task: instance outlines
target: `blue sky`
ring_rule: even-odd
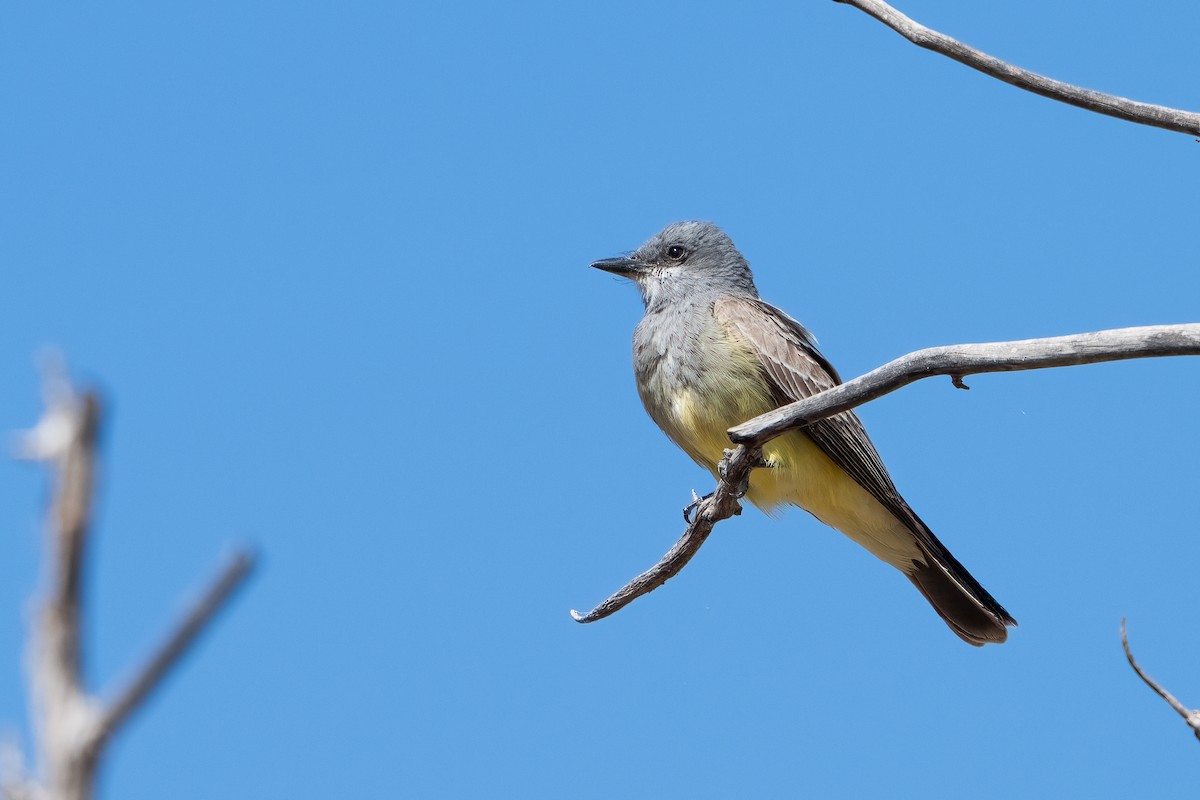
[[[16,431],[40,414],[33,354],[53,343],[109,398],[103,485],[89,577],[89,677],[101,689],[127,675],[236,541],[257,546],[264,562],[250,587],[116,742],[102,779],[103,797],[686,797],[1171,796],[1194,790],[1195,740],[1124,664],[1117,629],[1126,614],[1136,654],[1185,701],[1200,704],[1192,567],[1199,560],[1197,470],[1199,364],[1183,358],[972,378],[962,393],[945,380],[921,382],[860,411],[907,500],[1021,624],[1004,647],[970,648],[950,634],[906,580],[797,510],[771,521],[754,510],[723,525],[680,577],[610,619],[585,627],[569,620],[656,560],[681,532],[680,507],[712,482],[652,426],[634,392],[628,341],[641,309],[634,290],[586,265],[634,247],[669,221],[698,217],[723,224],[750,260],[764,296],[806,323],[847,377],[924,346],[1198,320],[1200,285],[1195,239],[1200,152],[1191,138],[1092,115],[1021,92],[915,47],[859,12],[828,1],[761,4],[188,3],[10,4],[0,17],[0,426]],[[1150,102],[1200,109],[1195,58],[1200,6],[1179,0],[1150,5],[912,2],[899,7],[914,18],[1032,70]],[[25,736],[20,650],[36,573],[44,478],[31,465],[0,461],[0,719]]]

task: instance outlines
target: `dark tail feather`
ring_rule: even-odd
[[[929,557],[927,565],[918,564],[907,576],[954,632],[965,641],[975,646],[1007,641],[1007,626],[1016,626],[1016,622],[1007,612],[930,533],[932,541],[940,552],[928,552],[930,548],[923,547]]]

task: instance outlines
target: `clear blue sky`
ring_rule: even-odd
[[[33,353],[51,342],[110,397],[102,498],[89,575],[92,685],[110,687],[147,651],[234,540],[257,545],[265,560],[252,585],[117,742],[102,780],[105,798],[426,797],[1167,797],[1195,791],[1196,741],[1124,664],[1117,632],[1123,614],[1143,664],[1188,702],[1200,705],[1200,612],[1192,585],[1199,556],[1200,360],[1163,360],[971,379],[969,394],[941,380],[914,385],[861,411],[908,501],[1021,623],[1005,646],[974,650],[953,637],[904,579],[798,510],[771,521],[754,510],[722,526],[682,576],[603,623],[580,627],[569,619],[654,562],[681,532],[680,507],[713,483],[651,425],[634,392],[628,341],[641,309],[634,290],[586,265],[634,247],[669,221],[699,217],[721,223],[751,260],[764,296],[806,323],[845,376],[921,347],[1200,319],[1197,225],[1200,146],[1190,138],[1096,116],[1020,92],[911,45],[858,11],[826,1],[773,3],[201,3],[9,4],[0,14],[0,428],[26,428],[40,413]],[[915,18],[1026,67],[1129,97],[1197,109],[1198,4],[911,2],[900,7]],[[34,581],[44,480],[33,466],[0,461],[0,719],[25,735],[20,649]]]

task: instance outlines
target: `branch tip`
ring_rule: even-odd
[[[88,749],[97,754],[131,714],[139,708],[196,641],[200,633],[207,629],[219,611],[224,608],[255,567],[257,559],[252,550],[240,549],[235,551],[198,599],[124,688],[101,714]]]
[[[882,0],[834,0],[859,9],[915,44],[961,63],[971,68],[1023,90],[1090,111],[1140,124],[1192,135],[1200,134],[1200,113],[1137,101],[1076,86],[1015,66],[914,21]]]
[[[1200,740],[1200,710],[1193,710],[1184,705],[1160,684],[1148,676],[1135,661],[1128,642],[1125,617],[1121,620],[1121,638],[1124,651],[1130,665],[1141,680],[1183,718],[1185,722],[1192,730],[1198,740]]]
[[[742,495],[752,469],[761,464],[761,450],[757,447],[738,446],[724,456],[717,486],[713,493],[693,502],[689,509],[695,509],[682,536],[668,552],[651,568],[640,574],[584,616],[573,611],[572,615],[578,622],[593,622],[611,615],[639,597],[651,592],[679,573],[705,542],[717,522],[742,513],[739,499]]]

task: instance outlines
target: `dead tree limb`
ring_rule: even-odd
[[[253,556],[237,552],[212,585],[130,683],[110,704],[91,695],[84,686],[81,614],[82,599],[81,578],[91,518],[97,437],[101,420],[101,404],[95,392],[75,393],[60,359],[46,364],[43,386],[46,408],[40,422],[21,439],[21,456],[46,463],[52,474],[53,488],[46,532],[46,584],[31,634],[27,660],[39,778],[8,777],[2,789],[10,797],[44,798],[48,800],[86,800],[91,797],[96,772],[104,747],[128,716],[142,704],[248,575],[253,565]]]
[[[105,745],[131,714],[143,704],[151,693],[193,645],[196,639],[239,587],[254,567],[255,557],[246,551],[235,551],[191,608],[178,620],[177,624],[142,667],[102,712],[97,722],[93,745],[98,756]]]
[[[910,353],[846,383],[755,418],[728,431],[732,442],[739,445],[724,458],[722,476],[713,494],[700,501],[696,515],[672,550],[654,567],[638,576],[588,613],[571,612],[575,621],[586,623],[602,619],[664,583],[680,571],[704,543],[716,523],[739,512],[736,487],[744,486],[760,457],[762,445],[781,434],[853,408],[923,378],[943,375],[952,377],[955,386],[963,387],[962,378],[971,374],[1051,368],[1139,358],[1200,355],[1200,323],[1117,329],[1065,336],[1005,342],[957,345],[930,348]]]
[[[717,522],[741,513],[740,498],[737,487],[745,485],[751,471],[761,458],[761,450],[754,447],[739,447],[735,450],[726,451],[724,479],[720,480],[713,494],[698,500],[692,519],[682,537],[655,566],[639,575],[591,611],[585,614],[572,609],[570,613],[577,622],[588,623],[609,616],[635,599],[656,589],[681,571],[707,539]]]
[[[1174,710],[1181,716],[1197,738],[1200,739],[1200,711],[1187,708],[1169,692],[1145,673],[1136,662],[1129,646],[1124,617],[1121,623],[1121,641],[1127,660],[1137,675]]]
[[[951,376],[962,389],[962,380],[966,375],[1062,367],[1150,357],[1200,355],[1200,323],[1115,329],[1063,336],[1003,342],[954,345],[923,349],[901,357],[859,377],[816,395],[780,408],[730,429],[730,438],[735,443],[760,445],[786,431],[804,426],[875,399],[921,379],[936,376]]]
[[[916,22],[881,0],[834,0],[858,9],[880,21],[917,45],[953,59],[985,74],[1030,92],[1091,111],[1137,123],[1200,137],[1200,114],[1133,100],[1069,84],[1014,66]]]

